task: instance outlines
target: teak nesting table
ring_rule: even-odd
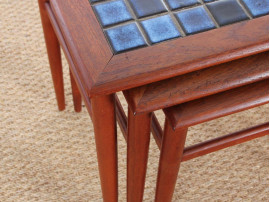
[[[69,63],[74,104],[76,112],[81,110],[81,95],[93,121],[102,191],[104,201],[118,201],[117,161],[116,118],[125,134],[129,133],[140,134],[140,128],[127,128],[127,120],[115,93],[123,90],[128,101],[130,110],[128,120],[136,126],[136,120],[131,117],[147,111],[149,116],[139,121],[147,120],[142,128],[149,128],[151,112],[157,109],[162,109],[175,105],[232,89],[232,93],[228,92],[239,106],[245,104],[234,97],[233,89],[240,88],[237,92],[248,92],[247,87],[241,87],[253,84],[250,88],[264,87],[268,74],[262,61],[266,61],[268,46],[268,0],[98,0],[38,0],[48,54],[59,110],[64,110],[65,104],[60,48],[62,48]],[[142,197],[144,178],[138,184],[129,186],[133,189],[138,188],[139,196],[128,190],[128,201],[141,201]],[[148,97],[146,90],[158,88],[163,92],[162,96]],[[160,134],[160,128],[157,124],[157,119],[152,117],[152,133]],[[177,95],[177,90],[173,91],[175,86],[180,87],[183,83],[188,90]],[[198,90],[200,82],[203,87],[205,80],[210,81],[204,91]],[[256,94],[256,89],[253,93],[261,100],[260,104],[265,103],[264,94]],[[156,136],[157,144],[161,145],[161,136]],[[148,150],[147,143],[138,153]],[[145,169],[143,165],[139,170],[143,173]],[[207,102],[212,103],[211,98],[206,98]],[[224,98],[225,94],[216,97]],[[128,180],[128,186],[133,183]],[[264,132],[266,127],[261,126]],[[255,105],[249,104],[247,108]],[[232,109],[230,113],[236,112]],[[178,110],[179,106],[174,109]]]

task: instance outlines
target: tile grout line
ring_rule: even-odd
[[[219,25],[214,17],[210,11],[207,6],[207,2],[206,4],[203,0],[197,0],[201,2],[203,7],[207,13],[214,23],[216,27],[216,28],[220,28],[220,25]],[[211,3],[213,2],[208,2]]]
[[[183,31],[183,37],[186,36],[186,35],[183,28],[182,28],[180,23],[178,21],[175,16],[175,14],[184,10],[188,10],[188,9],[197,7],[201,5],[208,11],[208,15],[210,12],[210,17],[212,18],[214,22],[217,26],[215,27],[219,28],[220,27],[211,13],[208,9],[205,4],[202,0],[197,0],[199,1],[198,3],[200,4],[196,4],[189,6],[185,6],[187,7],[180,8],[173,10],[171,10],[169,6],[165,0],[161,0],[161,1],[167,10],[167,12],[164,12],[147,16],[141,18],[137,18],[137,17],[133,9],[128,0],[123,0],[128,8],[128,9],[133,17],[133,19],[132,20],[128,20],[124,22],[121,22],[106,26],[107,27],[101,27],[105,30],[116,27],[120,27],[119,26],[128,24],[134,21],[138,23],[135,24],[140,24],[140,22],[146,20],[158,17],[169,14],[172,18],[173,21],[181,33],[181,35]],[[99,5],[104,3],[116,1],[116,0],[104,0],[100,2],[91,3],[92,6]],[[215,0],[212,2],[218,1],[220,0]],[[144,28],[139,27],[142,29]]]
[[[139,30],[144,38],[146,43],[147,43],[148,46],[151,46],[151,43],[149,39],[147,34],[141,26],[140,24],[140,20],[137,17],[134,10],[133,9],[128,0],[123,0],[126,5],[128,8],[128,9],[133,17],[134,20]]]
[[[91,2],[91,0],[89,0],[91,5],[93,6],[101,4],[108,2],[111,2],[111,0],[104,0],[96,2]]]
[[[185,31],[184,30],[176,18],[174,12],[170,8],[170,7],[165,0],[161,0],[161,1],[164,5],[168,12],[167,12],[168,14],[171,18],[173,22],[178,30],[179,31],[180,31],[181,36],[179,37],[185,37],[186,35]],[[178,36],[177,38],[179,38]]]
[[[216,28],[213,29],[217,29],[221,27],[217,22],[213,15],[208,8],[207,5],[221,0],[214,0],[210,2],[205,2],[202,0],[196,0],[199,2],[193,5],[178,8],[174,10],[171,9],[167,1],[168,0],[160,0],[161,2],[164,6],[166,10],[166,11],[160,13],[154,14],[148,16],[144,16],[140,18],[137,17],[133,8],[129,1],[130,0],[121,0],[123,1],[132,17],[132,19],[122,22],[117,23],[103,27],[100,22],[99,18],[96,13],[94,7],[94,6],[102,4],[105,4],[110,2],[117,1],[118,0],[104,0],[96,2],[92,2],[89,0],[89,2],[98,20],[101,27],[106,38],[109,43],[110,44],[109,40],[106,35],[107,30],[127,25],[133,23],[135,23],[145,41],[147,46],[152,46],[156,44],[152,44],[150,40],[148,35],[142,26],[141,23],[143,21],[167,15],[169,15],[174,24],[181,35],[180,37],[176,37],[172,39],[166,40],[167,41],[172,40],[178,38],[182,38],[187,36],[183,28],[183,26],[177,19],[175,15],[177,13],[181,12],[181,11],[202,6],[205,10],[211,19],[214,23],[216,27]],[[254,19],[243,1],[244,0],[235,0],[243,10],[249,19],[249,20]]]
[[[207,7],[207,4],[219,1],[221,0],[214,0],[211,2],[206,2],[206,3],[202,0],[198,0],[200,5],[197,4],[196,4],[182,8],[174,9],[176,10],[171,10],[166,0],[161,0],[168,12],[164,12],[143,17],[139,19],[137,17],[133,9],[128,0],[123,0],[128,8],[128,9],[133,17],[133,18],[134,19],[123,22],[121,22],[104,27],[101,28],[105,30],[112,28],[117,27],[128,24],[134,21],[135,21],[144,35],[149,40],[143,29],[140,24],[140,22],[146,20],[150,19],[169,14],[172,18],[173,21],[181,33],[182,35],[182,31],[184,33],[183,37],[186,36],[184,30],[181,25],[178,21],[175,16],[175,13],[181,12],[181,11],[185,10],[199,6],[203,6],[207,12],[209,16],[213,21],[216,26],[216,28],[220,28],[220,26],[215,19],[212,14]],[[250,19],[254,19],[253,18],[249,11],[246,7],[242,0],[235,0],[241,7]],[[113,1],[111,0],[101,0],[103,1],[91,3],[90,1],[91,6],[99,5],[104,3],[111,2]]]
[[[112,46],[110,41],[106,33],[106,31],[102,25],[98,16],[94,8],[93,7],[93,6],[90,0],[88,0],[91,8],[93,12],[94,13],[100,27],[101,27],[103,34],[104,35],[107,42],[108,43],[111,50],[114,55],[115,53]]]
[[[129,0],[123,0],[128,8],[128,9],[133,17],[135,17],[131,20],[130,20],[123,22],[118,23],[106,26],[107,27],[101,27],[105,30],[115,27],[122,26],[120,25],[125,25],[131,22],[135,21],[139,23],[142,21],[155,18],[161,16],[166,15],[171,13],[172,17],[173,16],[175,15],[173,14],[181,11],[184,10],[198,6],[198,4],[193,5],[191,6],[187,6],[183,8],[179,8],[172,11],[167,4],[163,2],[165,0],[161,0],[162,3],[164,4],[167,11],[160,13],[155,14],[148,16],[143,17],[138,19],[134,12],[132,7],[128,1]],[[90,3],[92,6],[99,5],[104,3],[113,2],[112,0],[104,0],[100,2]],[[176,23],[177,21],[176,26],[178,23],[177,19],[175,19]]]
[[[241,7],[242,7],[244,11],[247,15],[250,21],[250,19],[253,19],[252,15],[248,9],[247,9],[245,4],[244,4],[242,0],[236,0]]]

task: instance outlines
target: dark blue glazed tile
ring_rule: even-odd
[[[206,3],[213,2],[215,0],[202,0]]]
[[[99,2],[104,0],[90,0],[91,3],[94,3]]]
[[[199,6],[193,8],[181,11],[180,12],[176,14],[176,16],[179,22],[182,26],[184,30],[187,35],[194,34],[200,32],[201,32],[215,28],[215,25],[211,18],[209,16],[205,9],[204,10],[203,6]]]
[[[177,9],[185,7],[194,5],[199,3],[199,1],[197,0],[167,0],[167,2],[170,7],[170,9],[174,10]]]
[[[129,24],[106,30],[105,32],[108,38],[115,53],[117,53],[125,51],[146,45],[146,43],[143,37],[136,24],[137,23],[132,23],[130,24]]]
[[[253,17],[257,17],[268,14],[269,12],[269,0],[242,0],[252,15]]]
[[[218,1],[211,3],[207,4],[207,6],[210,11],[218,23],[218,24],[222,26],[248,19],[248,17],[242,8],[238,3],[236,0],[220,0],[222,1]]]
[[[133,9],[135,13],[138,18],[144,17],[155,14],[161,13],[167,11],[164,5],[161,1],[162,0],[129,0],[130,3],[133,8]]]
[[[133,19],[128,9],[123,0],[115,0],[117,1],[113,1],[107,2],[93,6],[94,9],[103,27],[104,27],[127,21]]]
[[[151,42],[152,44],[156,43],[174,38],[182,36],[178,30],[169,15],[165,15],[165,16],[158,17],[146,20],[141,22],[142,26]]]

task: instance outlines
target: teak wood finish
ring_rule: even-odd
[[[48,14],[43,17],[48,17],[50,21],[54,31],[62,48],[65,55],[70,66],[70,72],[73,78],[70,79],[74,80],[77,85],[77,88],[80,92],[81,96],[84,100],[86,106],[91,118],[92,118],[92,111],[90,99],[87,95],[87,93],[83,87],[78,75],[75,65],[72,59],[67,47],[64,39],[53,14],[49,3],[45,0],[39,0],[40,8],[41,9],[43,9],[43,5],[44,3],[44,7]],[[79,99],[78,96],[73,94],[75,96],[76,96],[77,101]],[[47,33],[45,29],[44,32],[45,35]],[[41,15],[42,17],[42,13],[41,11]]]
[[[53,81],[56,97],[59,111],[60,110],[61,111],[65,109],[65,103],[64,88],[63,77],[62,66],[61,57],[60,46],[56,35],[51,24],[46,11],[45,5],[45,1],[39,1],[39,5],[42,24],[44,32],[44,36],[46,44],[49,62]]]
[[[267,51],[256,55],[226,63],[207,68],[169,79],[161,81],[124,91],[124,94],[132,110],[137,113],[142,113],[151,112],[156,110],[166,108],[178,104],[220,92],[258,81],[267,78],[269,73],[269,56]]]
[[[234,133],[210,140],[188,147],[184,149],[184,144],[188,128],[190,126],[241,111],[268,103],[269,99],[268,94],[269,94],[268,79],[260,81],[220,93],[181,104],[164,110],[166,118],[164,133],[159,139],[159,145],[161,145],[161,152],[158,179],[156,190],[156,201],[171,201],[177,176],[181,161],[185,161],[238,144],[269,134],[269,124],[267,123],[260,125]],[[135,123],[136,116],[142,116],[151,115],[148,113],[133,115],[135,114],[130,114],[128,118],[132,120],[127,124],[133,128],[140,128],[142,122]],[[147,137],[149,136],[145,134],[145,139],[140,139],[142,145],[149,144]],[[135,151],[133,154],[128,154],[128,159],[136,159],[138,155]],[[138,133],[128,133],[127,137],[132,135],[134,139]],[[139,146],[134,143],[134,147],[136,151],[139,151]],[[136,183],[139,185],[144,186],[141,181]],[[144,159],[147,159],[148,154],[146,151]],[[141,172],[140,177],[143,177],[145,172]],[[138,171],[132,171],[135,173],[138,175]]]
[[[108,94],[161,80],[233,60],[251,55],[268,50],[268,16],[265,16],[251,20],[245,21],[195,35],[177,39],[162,43],[153,46],[114,55],[107,41],[92,9],[88,0],[76,0],[72,1],[62,0],[50,0],[50,4],[67,45],[68,49],[76,67],[80,79],[89,96]]]
[[[128,117],[128,125],[127,148],[127,157],[131,156],[134,158],[127,158],[127,201],[143,201],[144,186],[146,173],[149,146],[150,138],[150,130],[151,114],[134,115],[133,111],[129,108]]]
[[[64,110],[64,93],[59,42],[63,49],[70,66],[73,77],[71,78],[75,110],[80,111],[80,101],[79,90],[94,124],[97,152],[103,197],[104,201],[118,201],[117,164],[116,122],[115,112],[119,121],[123,125],[122,130],[127,131],[132,129],[137,122],[130,121],[130,126],[126,127],[127,122],[114,92],[136,87],[146,84],[180,75],[215,65],[263,52],[268,50],[268,16],[238,23],[195,35],[166,42],[153,46],[114,55],[93,12],[88,0],[38,0],[47,48],[59,109]],[[143,192],[140,187],[144,182],[145,171],[141,169],[138,174],[139,178],[138,184],[128,182],[129,191],[128,195],[129,201],[134,197],[130,191],[136,188],[137,200],[141,201]],[[130,153],[134,153],[131,148],[136,145],[131,145],[133,141],[148,141],[148,135],[144,137],[127,137]],[[151,130],[157,134],[161,132],[161,128],[157,123],[157,119],[153,116]],[[146,165],[147,158],[142,155],[138,157],[142,165]],[[143,120],[149,120],[150,114],[146,116],[142,114]],[[147,142],[141,147],[147,151]],[[263,130],[263,126],[252,131]],[[129,179],[135,177],[129,172]],[[144,129],[149,131],[149,127],[145,125]],[[130,159],[130,165],[135,162]]]
[[[82,102],[81,95],[76,83],[73,75],[70,69],[70,77],[71,81],[72,93],[73,97],[74,109],[76,112],[81,112],[82,106]]]
[[[71,74],[71,78],[75,110],[79,111],[81,106],[80,100],[81,98],[78,93],[78,89],[81,94],[91,118],[92,118],[94,125],[97,153],[99,168],[103,198],[104,201],[110,201],[114,202],[118,201],[117,157],[116,125],[115,112],[115,99],[114,95],[106,95],[93,98],[91,101],[80,80],[77,70],[66,45],[65,41],[52,12],[50,5],[46,0],[39,0],[41,15],[43,24],[46,23],[45,25],[54,29],[44,29],[44,35],[50,39],[49,35],[56,35],[62,47],[70,66]],[[51,42],[46,43],[49,57],[52,53],[50,48]],[[58,82],[62,79],[59,73],[58,76],[52,78]],[[51,65],[51,69],[58,68],[58,66]],[[56,87],[56,93],[58,97],[59,92]],[[106,127],[103,127],[104,123],[107,124]]]
[[[166,115],[165,130],[162,142],[157,182],[155,202],[171,201],[179,170],[182,159],[185,154],[184,145],[188,127],[200,123],[248,109],[267,103],[269,100],[269,79],[235,89],[189,102],[164,110]],[[260,128],[264,127],[263,131],[256,131],[257,133],[251,132],[253,129],[244,132],[240,132],[204,143],[198,146],[198,145],[193,146],[193,152],[195,147],[199,150],[192,156],[190,151],[192,147],[188,148],[189,152],[185,160],[193,158],[212,152],[234,145],[268,134],[268,123],[267,126],[259,126]]]
[[[104,95],[106,96],[100,96],[92,99],[92,103],[93,120],[95,136],[96,146],[100,176],[101,185],[103,193],[103,201],[118,201],[118,178],[117,155],[117,139],[116,122],[114,104],[115,106],[115,95],[109,95],[111,96]]]
[[[269,99],[268,95],[269,91],[268,86],[269,80],[264,80],[256,83],[237,88],[227,91],[195,100],[173,107],[164,110],[167,115],[167,119],[166,123],[170,123],[165,128],[165,135],[169,131],[175,131],[180,130],[179,134],[185,137],[186,133],[182,133],[181,128],[187,129],[187,127],[217,118],[241,111],[267,103]],[[183,154],[181,154],[182,161],[186,161],[204,155],[238,144],[269,134],[269,123],[265,123],[260,125],[210,140],[191,146],[185,148]],[[157,118],[153,116],[152,121],[152,132],[160,149],[161,148],[163,133],[158,122],[153,120]],[[133,121],[129,123],[134,127],[140,127],[141,123],[140,122],[135,126]],[[161,197],[157,197],[160,201],[168,201],[163,198],[164,192]],[[169,195],[171,198],[173,190],[164,193]],[[137,153],[135,153],[131,156],[128,158],[135,158]],[[131,115],[128,119],[134,119],[136,116]],[[166,186],[165,190],[169,190],[169,186]],[[174,144],[171,144],[169,148],[171,149]],[[145,160],[147,157],[147,153],[145,153]],[[124,135],[128,131],[123,131]],[[122,116],[123,121],[126,118]],[[146,139],[144,143],[148,143]],[[175,172],[173,176],[177,176]],[[121,127],[126,128],[126,125]],[[165,184],[168,185],[168,180]],[[161,190],[165,191],[162,187]],[[137,115],[141,117],[141,114]],[[166,159],[170,159],[168,156]]]
[[[167,90],[170,95],[177,89],[180,100],[173,100],[175,105],[181,101],[185,103],[164,110],[167,117],[172,126],[165,126],[165,134],[175,130],[174,137],[179,133],[185,137],[186,133],[179,132],[177,128],[181,131],[186,131],[189,126],[203,122],[260,105],[264,104],[268,102],[268,80],[263,80],[268,78],[268,53],[262,53],[258,56],[255,56],[255,60],[251,59],[246,63],[239,63],[235,66],[228,63],[228,67],[234,67],[235,71],[231,70],[229,74],[221,74],[220,69],[227,67],[223,64],[221,68],[206,69],[205,71],[210,70],[211,74],[204,74],[197,73],[198,78],[202,75],[202,80],[192,78],[193,83],[185,82],[186,77],[189,82],[189,76],[185,77],[178,82],[171,83],[169,80],[164,81],[162,87],[158,84],[157,85],[151,84],[159,90],[146,91],[142,91],[143,88],[123,92],[129,104],[130,110],[133,102],[134,104],[137,100],[142,100],[142,105],[146,104],[146,113],[136,113],[137,116],[147,115],[151,114],[152,105],[147,103],[151,102],[151,98],[154,97],[158,100],[160,95],[163,97],[161,89]],[[215,140],[200,145],[191,149],[188,154],[192,154],[184,159],[192,158],[215,151],[219,149],[261,136],[257,134],[267,134],[265,133],[253,133],[246,137],[246,133],[249,133],[249,130],[240,133],[237,137],[240,139],[229,139],[230,141],[225,144],[224,141],[227,141],[227,136],[220,138],[222,144],[217,146]],[[157,201],[170,201],[169,199],[174,191],[168,188],[168,180],[165,184],[165,179],[160,181],[157,187]],[[160,128],[159,124],[154,121],[152,123],[152,130],[156,141],[161,150],[164,143],[164,137],[158,128]],[[136,158],[136,153],[134,154],[128,154],[128,159]],[[172,149],[176,142],[182,143],[179,139],[167,148]],[[204,149],[204,153],[197,149],[202,146],[209,148]],[[192,97],[193,101],[187,102],[185,96]],[[137,133],[128,133],[127,136],[135,136],[140,135]],[[138,122],[136,126],[132,125],[133,128],[139,128],[142,122]],[[162,197],[169,193],[166,200]],[[193,99],[203,96],[205,97],[197,100]],[[129,119],[135,119],[135,116],[129,116]],[[170,150],[165,159],[170,159],[169,154]],[[129,121],[128,127],[134,122]],[[164,191],[165,185],[167,190],[171,192]],[[224,91],[225,93],[213,94]],[[146,151],[145,158],[149,155]],[[146,142],[141,139],[142,144]],[[232,79],[234,76],[239,79]],[[216,74],[220,77],[215,78]],[[254,84],[248,84],[258,81]],[[232,90],[226,91],[232,87]],[[136,150],[139,151],[138,145]],[[144,92],[143,97],[141,92]],[[259,58],[263,60],[257,60]],[[238,65],[240,69],[237,69]],[[240,86],[244,87],[236,88]],[[169,139],[168,141],[174,141]],[[160,192],[162,193],[159,197]]]
[[[205,141],[201,143],[187,147],[184,150],[183,159],[182,157],[182,162],[204,155],[223,149],[232,146],[246,142],[256,138],[264,136],[269,134],[269,123],[265,123],[247,129],[230,134],[219,137],[211,140]]]
[[[207,121],[234,113],[245,110],[249,108],[258,106],[264,104],[268,103],[269,98],[268,97],[269,88],[268,85],[269,81],[267,79],[251,84],[247,85],[227,91],[188,102],[178,105],[163,110],[166,116],[170,121],[174,130],[178,128],[187,127]]]

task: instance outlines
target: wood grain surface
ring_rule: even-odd
[[[268,52],[265,52],[252,56],[201,70],[151,84],[125,91],[124,94],[129,104],[136,113],[140,113],[152,111],[165,108],[202,97],[220,92],[261,80],[267,78],[269,73],[268,66],[269,65]]]
[[[204,68],[262,52],[269,49],[268,40],[268,31],[269,27],[268,16],[264,16],[253,20],[238,23],[202,33],[162,43],[157,45],[136,50],[114,56],[101,74],[91,92],[95,94],[109,93],[115,91],[126,89],[145,84],[172,77]]]
[[[234,113],[238,112],[261,105],[269,102],[269,80],[265,78],[265,80],[227,91],[206,97],[188,102],[172,107],[163,110],[172,125],[173,129],[191,126],[197,124]]]
[[[98,22],[88,0],[76,0],[72,1],[60,0],[49,0],[56,19],[60,28],[71,56],[73,60],[83,86],[87,90],[87,94],[91,97],[98,95],[108,94],[161,80],[229,61],[255,54],[268,50],[268,15],[251,20],[245,21],[202,33],[161,43],[154,46],[142,48],[115,55],[113,55],[112,51]]]

